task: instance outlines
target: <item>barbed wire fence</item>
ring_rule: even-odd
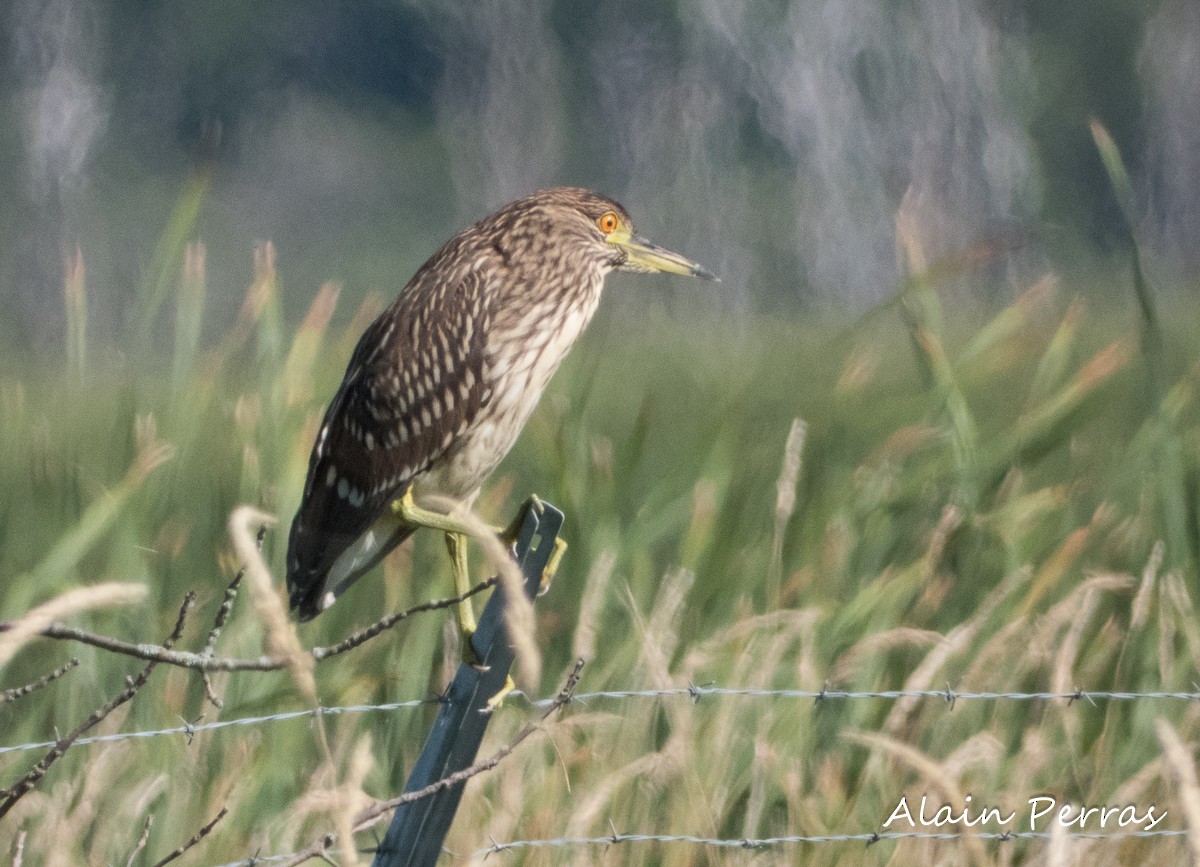
[[[0,794],[10,805],[42,777],[50,765],[69,749],[130,740],[176,736],[190,744],[197,734],[304,720],[320,722],[326,716],[378,713],[404,713],[447,702],[446,696],[418,698],[390,703],[329,706],[205,722],[182,720],[180,725],[87,737],[82,735],[120,703],[130,701],[160,663],[195,670],[204,677],[206,697],[219,711],[223,708],[207,681],[208,672],[288,670],[296,661],[278,653],[241,659],[215,656],[215,643],[229,616],[244,572],[239,572],[230,584],[200,654],[173,648],[195,599],[190,593],[181,606],[173,632],[162,644],[137,644],[56,623],[47,623],[37,634],[77,642],[147,661],[143,674],[128,680],[125,689],[66,736],[46,741],[0,745],[0,755],[47,749],[51,751],[21,781]],[[373,803],[371,815],[354,826],[358,832],[387,818],[396,808],[439,793],[495,766],[552,713],[568,705],[636,701],[684,701],[697,705],[735,700],[808,701],[819,707],[842,701],[924,700],[941,702],[951,711],[959,702],[1054,702],[1098,708],[1102,702],[1200,702],[1200,684],[1189,691],[1112,691],[1077,688],[1071,691],[995,692],[957,690],[948,683],[944,689],[845,690],[825,685],[821,690],[749,688],[690,682],[676,687],[575,692],[578,666],[564,689],[555,698],[536,698],[514,690],[510,698],[523,700],[535,716],[510,743],[488,759],[391,800]],[[908,830],[864,829],[855,833],[743,838],[721,838],[690,834],[661,834],[619,830],[610,822],[610,835],[497,841],[468,855],[474,859],[529,849],[603,847],[649,844],[697,846],[751,851],[782,846],[860,843],[867,847],[886,841],[971,839],[1001,841],[1054,839],[1109,840],[1189,837],[1189,829],[1118,829],[1105,833],[1059,829],[1054,831]],[[426,603],[389,615],[333,645],[306,650],[314,665],[357,648],[416,613],[448,608],[499,584],[495,577],[477,585],[463,595]],[[296,862],[322,856],[333,836],[326,834],[304,851],[252,856],[225,866]],[[17,700],[68,675],[79,664],[74,660],[28,684],[0,692],[0,704]],[[227,813],[223,810],[159,864],[174,859],[201,841]],[[0,623],[0,635],[15,625]],[[144,846],[150,823],[138,846]]]
[[[950,687],[940,690],[845,690],[826,688],[819,690],[741,688],[702,684],[689,684],[675,688],[612,690],[573,693],[564,698],[533,698],[517,689],[508,698],[523,701],[530,710],[548,710],[558,704],[564,705],[647,700],[684,700],[696,705],[711,700],[749,699],[783,701],[802,700],[819,705],[825,702],[910,699],[938,701],[950,709],[960,702],[995,701],[1059,701],[1071,705],[1082,703],[1095,707],[1106,701],[1200,702],[1200,690],[1130,692],[1080,689],[1070,692],[997,692],[959,691]],[[496,841],[470,854],[474,858],[527,849],[597,847],[656,843],[697,846],[723,849],[762,850],[787,845],[862,843],[866,848],[882,842],[908,840],[954,840],[969,837],[988,841],[1047,840],[1057,837],[1084,840],[1110,840],[1187,837],[1190,832],[1184,829],[1116,830],[1106,833],[1078,831],[867,831],[843,834],[798,835],[757,838],[716,838],[690,834],[661,834],[618,831],[615,827],[605,836]],[[290,722],[324,716],[415,711],[441,702],[440,696],[379,704],[334,706],[190,724],[77,739],[75,747],[157,737],[182,737],[189,743],[198,733]],[[297,852],[266,855],[259,854],[221,866],[236,867],[292,861]],[[54,740],[0,746],[0,754],[38,750],[53,746]]]
[[[810,700],[814,702],[849,700],[935,699],[952,706],[961,701],[1045,701],[1086,702],[1094,706],[1103,701],[1200,701],[1200,691],[1171,691],[1119,692],[1081,689],[1073,692],[986,692],[958,691],[953,689],[861,691],[830,689],[818,690],[740,688],[690,684],[684,687],[661,689],[605,690],[572,694],[563,704],[586,704],[604,700],[663,699],[686,698],[696,703],[705,698],[749,698]],[[181,736],[190,742],[197,734],[229,728],[262,725],[317,717],[411,710],[441,704],[439,696],[397,702],[323,707],[201,723],[182,722],[179,726],[127,732],[77,739],[76,746],[176,735]],[[40,741],[21,744],[0,746],[0,754],[37,750],[53,746],[56,741]],[[525,701],[530,708],[547,709],[556,699],[532,698],[519,690],[515,690],[506,698]]]

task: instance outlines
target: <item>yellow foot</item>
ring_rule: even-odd
[[[568,547],[566,540],[557,536],[554,543],[554,550],[549,559],[541,577],[538,592],[539,597],[548,591],[560,565],[562,558]]]
[[[515,689],[515,684],[511,675],[507,676],[504,684],[499,691],[488,700],[485,706],[481,711],[482,713],[489,714],[501,707],[505,698]]]

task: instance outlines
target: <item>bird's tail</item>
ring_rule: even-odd
[[[320,564],[328,561],[322,557],[292,559],[292,554],[304,549],[304,530],[297,520],[293,525],[290,538],[287,583],[290,607],[295,610],[299,621],[307,622],[327,608],[361,576],[372,569],[390,552],[415,532],[416,527],[400,522],[397,517],[389,515],[378,521],[325,568],[320,566],[305,568],[303,562]]]

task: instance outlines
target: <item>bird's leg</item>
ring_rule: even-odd
[[[454,577],[455,593],[460,597],[468,593],[471,588],[469,577],[468,554],[468,537],[462,533],[446,531],[445,538],[452,562]],[[471,599],[464,599],[457,605],[457,612],[463,661],[478,669],[484,670],[475,653],[472,638],[477,628]]]
[[[393,511],[407,524],[440,530],[445,533],[446,543],[451,557],[456,595],[463,596],[470,591],[467,542],[472,530],[465,523],[452,516],[421,508],[416,505],[410,487],[401,498],[392,504]],[[469,599],[464,599],[456,606],[462,650],[462,660],[476,668],[482,667],[475,654],[472,637],[477,627],[472,604]]]
[[[473,530],[467,524],[451,515],[433,511],[419,507],[414,502],[411,487],[400,498],[392,503],[392,508],[407,524],[439,530],[448,533],[456,533],[466,536],[473,535]]]

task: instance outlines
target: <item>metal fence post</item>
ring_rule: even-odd
[[[498,585],[479,619],[473,642],[477,658],[488,668],[484,672],[463,663],[447,691],[426,742],[405,786],[404,792],[419,790],[473,764],[491,716],[482,712],[488,699],[502,689],[514,658],[503,617],[505,603],[503,585]],[[373,861],[374,867],[423,867],[436,864],[465,787],[465,781],[426,798],[399,806]],[[531,501],[525,505],[525,514],[512,552],[525,577],[524,589],[529,598],[534,599],[563,521],[563,512],[542,502],[540,514]]]

